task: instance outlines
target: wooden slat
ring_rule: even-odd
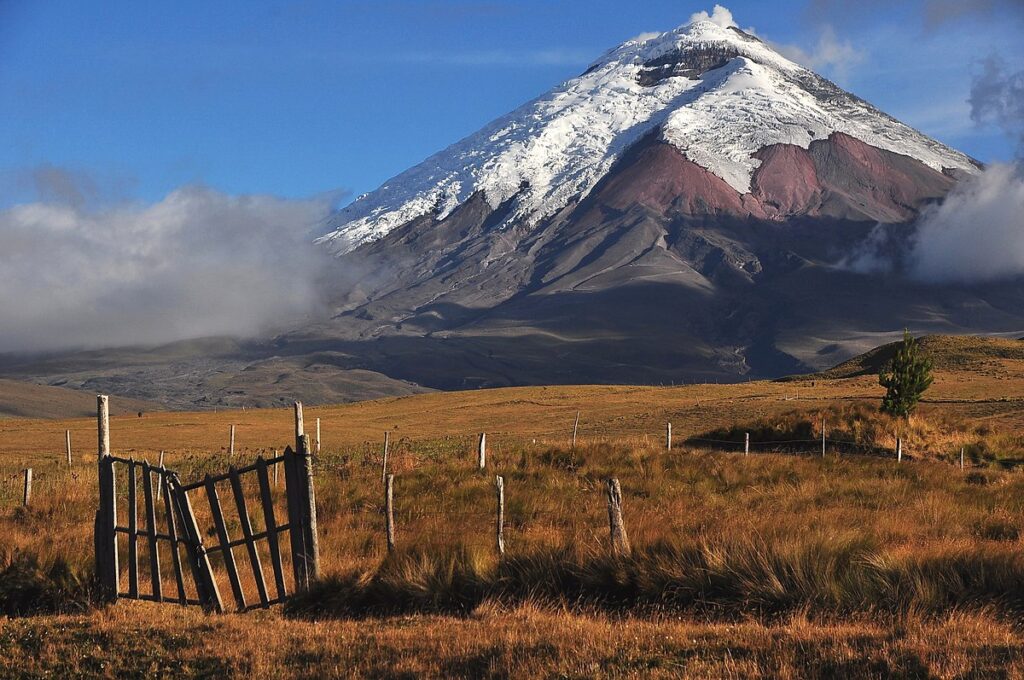
[[[137,481],[136,464],[133,459],[127,466],[128,478],[128,580],[128,597],[137,599],[139,595],[138,556],[138,516]]]
[[[215,483],[211,477],[207,476],[204,482],[224,560],[225,567],[228,573],[229,580],[239,611],[243,611],[246,607],[244,595],[232,549],[229,545],[230,541]]]
[[[159,469],[160,488],[165,510],[165,520],[170,540],[173,567],[178,594],[178,602],[183,605],[187,605],[187,594],[185,588],[182,568],[180,559],[178,533],[168,485],[168,476],[166,470],[162,465]]]
[[[182,485],[179,487],[186,491],[194,490],[205,486],[205,479]],[[221,473],[214,475],[208,475],[215,483],[229,480],[230,473]],[[244,474],[255,471],[257,466],[253,463],[236,469],[239,474]],[[269,465],[284,462],[284,456],[279,456],[265,461]]]
[[[175,474],[168,489],[174,494],[175,505],[178,511],[178,516],[187,539],[186,543],[190,557],[190,562],[199,597],[205,608],[220,612],[224,611],[222,599],[216,581],[213,576],[212,570],[206,550],[203,544],[187,492],[181,488]]]
[[[160,563],[157,541],[155,537],[157,533],[156,518],[152,478],[152,469],[148,462],[143,462],[142,466],[143,476],[143,485],[147,523],[147,528],[150,563],[151,587],[154,598],[158,601],[162,601],[162,589]]]
[[[283,600],[287,595],[280,549],[275,515],[267,466],[267,462],[260,458],[257,462],[257,472],[264,518],[265,532],[269,547],[278,599]]]
[[[238,513],[240,526],[244,537],[249,558],[261,605],[265,608],[269,607],[269,598],[258,549],[254,537],[239,474],[232,468],[230,472],[230,481]]]

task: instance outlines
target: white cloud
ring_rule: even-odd
[[[329,213],[331,202],[328,198],[296,201],[266,196],[230,196],[200,186],[176,190],[159,202],[146,205],[129,204],[93,209],[72,202],[23,204],[0,212],[0,329],[0,352],[137,344],[151,344],[212,335],[251,336],[282,327],[317,311],[321,301],[318,282],[322,250],[311,245],[310,228]]]
[[[816,44],[810,51],[799,46],[773,43],[773,47],[784,56],[793,61],[813,70],[822,72],[840,80],[845,79],[853,67],[864,61],[866,55],[849,41],[840,39],[831,25],[823,25]]]
[[[716,4],[713,9],[711,14],[705,11],[696,12],[690,16],[689,23],[693,23],[699,21],[709,21],[725,28],[737,25],[730,10],[721,5]]]
[[[1024,181],[1019,168],[1012,165],[999,164],[991,166],[977,178],[964,182],[948,195],[944,202],[925,211],[920,220],[909,260],[911,276],[920,280],[946,282],[984,282],[1024,275]]]
[[[1024,276],[1024,179],[1018,166],[994,163],[978,176],[963,181],[939,203],[926,208],[910,230],[901,225],[878,225],[858,251],[843,265],[862,273],[898,273],[910,279],[931,283],[982,283]]]

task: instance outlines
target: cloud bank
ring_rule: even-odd
[[[863,272],[897,272],[917,281],[936,283],[984,283],[1024,276],[1024,71],[1010,72],[998,57],[990,57],[981,63],[972,85],[970,99],[971,117],[978,125],[995,124],[1019,140],[1017,163],[989,165],[980,175],[960,183],[940,204],[931,206],[923,211],[909,236],[898,233],[886,225],[878,225],[862,248],[848,264],[852,269]]]
[[[65,201],[27,203],[0,211],[0,351],[33,351],[158,343],[214,335],[251,336],[267,333],[318,313],[322,307],[319,281],[328,257],[312,243],[311,228],[328,215],[334,202],[328,197],[306,200],[289,200],[266,196],[232,196],[199,186],[178,189],[159,202],[147,205],[125,204],[103,208],[86,207],[78,191],[59,177]]]

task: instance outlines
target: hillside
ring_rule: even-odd
[[[922,350],[931,358],[935,370],[945,373],[969,373],[981,378],[1024,378],[1024,341],[1019,339],[969,336],[926,336],[919,339]],[[890,361],[900,343],[894,342],[876,348],[819,374],[823,378],[846,378],[867,375],[877,375],[884,365]]]
[[[64,419],[94,415],[96,406],[95,394],[78,390],[40,385],[19,381],[0,379],[0,417],[37,418]],[[163,406],[154,402],[135,399],[115,397],[110,402],[111,413],[119,415],[163,410]]]

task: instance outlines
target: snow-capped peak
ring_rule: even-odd
[[[701,17],[670,32],[630,40],[605,54],[582,74],[537,98],[359,198],[329,220],[331,232],[319,240],[339,254],[378,239],[394,229],[429,213],[441,220],[471,196],[480,192],[493,208],[515,198],[510,221],[537,222],[587,195],[628,148],[655,129],[690,159],[722,178],[740,194],[750,191],[751,176],[761,162],[752,155],[770,144],[785,143],[807,148],[812,141],[840,131],[873,146],[911,156],[937,170],[952,168],[973,173],[976,169],[968,157],[930,139],[775,52],[761,40],[715,17]]]

